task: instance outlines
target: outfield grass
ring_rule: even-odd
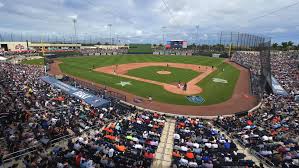
[[[151,80],[161,82],[170,84],[180,82],[187,82],[191,80],[200,74],[201,73],[188,69],[176,68],[172,67],[158,66],[152,66],[148,67],[144,67],[131,70],[130,69],[126,75],[134,76],[137,77]],[[172,73],[170,74],[165,75],[161,74],[158,74],[157,71],[168,71]]]
[[[183,63],[200,65],[213,66],[218,68],[218,70],[212,73],[198,84],[205,91],[201,95],[206,101],[202,105],[208,105],[222,102],[229,99],[232,95],[235,84],[239,76],[239,71],[230,65],[223,62],[223,59],[197,56],[166,56],[144,55],[123,55],[121,56],[103,56],[62,58],[58,59],[63,62],[60,66],[61,70],[65,73],[109,86],[118,89],[126,91],[145,98],[152,96],[154,100],[171,104],[194,105],[200,105],[189,102],[183,95],[178,95],[164,90],[161,86],[125,78],[119,77],[112,75],[91,71],[90,70],[93,66],[100,67],[118,64],[124,64],[136,62],[166,62]],[[216,77],[228,80],[228,84],[214,83],[211,79]],[[127,85],[123,87],[117,84],[121,81],[130,81],[133,85]],[[222,72],[222,68],[224,68],[225,72]]]
[[[129,51],[129,53],[142,54],[148,53],[152,54],[153,52],[152,47],[151,49],[151,44],[130,44],[129,47],[128,53]]]
[[[240,71],[232,66],[228,64],[225,63],[218,66],[216,72],[213,73],[208,76],[198,83],[197,85],[203,88],[203,92],[200,94],[205,100],[205,104],[212,104],[222,102],[230,98],[234,90],[235,86],[240,74]],[[223,83],[217,83],[213,82],[213,78],[218,78],[227,80],[228,82],[227,84]],[[224,68],[224,72],[222,71]]]
[[[39,58],[39,59],[25,60],[20,63],[24,64],[39,65],[44,65],[44,58]]]

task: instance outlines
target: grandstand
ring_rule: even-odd
[[[277,166],[282,167],[296,165],[295,161],[298,150],[298,106],[293,98],[298,94],[298,88],[294,85],[294,81],[298,80],[298,76],[291,74],[298,74],[298,52],[283,52],[279,53],[272,53],[271,62],[273,75],[283,86],[288,94],[283,97],[265,92],[262,96],[260,105],[243,116],[223,117],[221,116],[212,120],[197,118],[174,117],[171,115],[148,112],[120,103],[118,99],[104,89],[100,90],[87,87],[68,79],[62,80],[72,86],[96,94],[111,102],[109,106],[97,108],[81,102],[74,97],[45,83],[39,79],[43,74],[43,70],[38,66],[5,63],[1,63],[1,94],[1,150],[1,161],[6,165],[19,164],[58,165],[62,164],[75,167],[83,164],[90,165],[101,165],[105,167],[127,167],[131,165],[147,167],[151,165],[158,167],[163,164],[179,167],[195,167],[200,165],[209,166],[252,166],[262,163],[267,167]],[[253,76],[258,70],[257,55],[247,52],[240,52],[233,55],[232,60],[244,65],[250,69]],[[251,149],[251,153],[241,152],[247,148]],[[61,141],[68,141],[67,146],[61,145]],[[50,149],[50,154],[46,153],[46,148]],[[288,71],[281,74],[283,69]],[[95,158],[89,156],[95,154]],[[145,159],[135,160],[141,157]],[[19,159],[23,160],[22,164]]]
[[[81,14],[68,17],[74,33],[69,34],[66,24],[55,20],[54,12],[48,18],[38,17],[44,8],[40,7],[35,11],[35,3],[30,3],[30,18],[25,13],[28,7],[22,3],[0,2],[0,13],[4,11],[6,15],[17,15],[15,25],[27,33],[0,33],[0,168],[175,168],[295,168],[299,167],[299,47],[291,41],[278,44],[277,38],[272,39],[267,35],[276,36],[287,31],[281,28],[267,31],[255,25],[252,28],[250,23],[287,8],[290,10],[299,3],[294,3],[263,14],[246,22],[246,29],[224,19],[218,21],[212,20],[218,27],[208,24],[209,16],[204,13],[206,8],[195,7],[195,13],[188,4],[193,2],[172,3],[163,0],[155,5],[148,4],[149,8],[137,8],[141,5],[136,2],[117,2],[117,13],[110,11],[113,2],[105,3],[89,0],[82,2],[64,2],[58,9],[53,5],[40,1],[40,6],[48,6],[46,11],[73,13],[77,11]],[[243,25],[243,12],[237,17],[232,16],[240,9],[248,10],[237,3],[238,10],[234,9],[234,0],[227,7],[227,3],[218,5],[222,9],[210,7],[214,17],[227,18],[227,13],[234,21],[240,19],[237,24]],[[234,29],[247,30],[254,29],[266,34],[234,32],[205,33],[201,28],[206,22],[208,26],[208,31]],[[46,30],[26,30],[28,25],[33,29],[36,21],[50,21],[47,26],[40,24],[38,28]],[[100,20],[89,15],[99,8],[102,12]],[[36,33],[47,30],[50,35],[27,35],[29,33]],[[279,15],[274,15],[281,20],[279,24],[287,27],[283,18]],[[21,4],[23,12],[10,7]],[[168,21],[164,15],[156,17],[161,11],[171,17]],[[8,20],[6,25],[0,26],[0,30],[7,30],[7,25],[12,25]],[[120,7],[125,7],[125,12],[135,14],[125,15]],[[201,20],[201,25],[187,26]],[[255,13],[255,7],[250,5],[250,12]],[[104,28],[102,31],[92,33],[94,29]],[[128,22],[125,29],[118,25]],[[148,23],[164,27],[149,27]],[[67,23],[63,17],[57,19]],[[108,24],[104,23],[107,16],[109,20]],[[259,22],[266,25],[266,19]],[[81,12],[78,7],[83,8],[85,13]],[[202,22],[202,16],[208,18]],[[263,8],[260,2],[259,10]],[[53,24],[52,19],[58,24]]]

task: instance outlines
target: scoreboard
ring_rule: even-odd
[[[174,49],[183,48],[187,48],[187,41],[181,40],[170,40],[172,41],[168,41],[166,46],[164,47]]]

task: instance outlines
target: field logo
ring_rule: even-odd
[[[205,101],[203,97],[199,96],[186,96],[186,97],[190,102],[198,104],[201,104]]]
[[[132,85],[130,81],[129,82],[125,81],[121,81],[120,83],[117,83],[117,85],[121,85],[123,87],[127,85]]]
[[[228,81],[223,79],[217,78],[212,78],[213,82],[218,83],[228,83]]]

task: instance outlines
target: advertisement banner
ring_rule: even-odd
[[[48,76],[43,76],[45,77],[41,77],[41,80],[55,87],[60,89],[64,92],[70,95],[80,99],[84,101],[86,103],[94,107],[101,107],[106,106],[111,102],[107,100],[94,95],[87,92],[83,90],[79,89],[67,84],[60,81],[52,77]]]

